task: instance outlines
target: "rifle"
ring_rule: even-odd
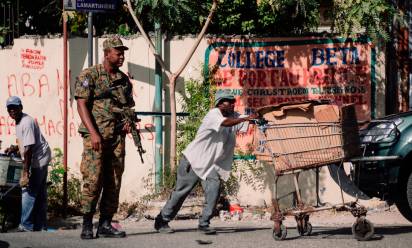
[[[118,103],[118,106],[124,106],[122,107],[113,107],[112,110],[115,113],[120,115],[122,119],[121,127],[122,126],[127,123],[130,127],[133,140],[141,159],[141,162],[144,164],[143,155],[146,151],[143,148],[141,142],[140,131],[136,127],[135,123],[141,120],[136,117],[136,116],[133,108],[127,107],[127,100],[125,92],[127,91],[127,79],[123,77],[119,79],[112,82],[113,86],[108,88],[104,92],[99,95],[93,98],[97,100],[99,99],[110,98],[114,100],[114,102]]]
[[[113,107],[113,112],[121,115],[122,119],[122,124],[124,124],[128,123],[128,124],[131,128],[131,132],[135,146],[136,146],[141,159],[141,162],[144,163],[143,156],[143,155],[146,151],[143,149],[141,141],[140,132],[136,127],[135,122],[139,122],[141,120],[136,117],[136,116],[133,108],[125,107],[121,108]]]
[[[112,86],[108,88],[100,94],[94,97],[95,100],[98,100],[107,98],[111,98],[116,101],[122,104],[126,104],[127,102],[125,95],[125,91],[127,90],[127,79],[123,77],[112,82]],[[114,92],[118,92],[115,95]]]

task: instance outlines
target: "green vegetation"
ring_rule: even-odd
[[[56,215],[61,215],[63,207],[63,184],[64,168],[62,159],[63,157],[63,152],[58,148],[53,149],[53,156],[49,171],[49,177],[48,179],[51,184],[48,187],[48,211]],[[72,175],[68,176],[67,188],[68,196],[68,203],[67,214],[79,214],[81,205],[81,184],[80,180]]]
[[[404,11],[394,1],[386,0],[263,0],[256,1],[243,0],[220,0],[215,16],[207,32],[214,35],[251,35],[263,37],[272,36],[284,36],[311,35],[316,33],[321,20],[320,9],[327,8],[326,17],[331,25],[330,35],[340,35],[344,37],[351,37],[361,34],[366,35],[374,39],[387,41],[390,37],[389,30],[394,23],[403,24],[406,19]],[[198,33],[208,14],[212,0],[199,1],[187,0],[148,0],[138,1],[134,0],[132,3],[140,20],[142,20],[144,28],[149,32],[153,32],[155,20],[159,22],[163,31],[167,36],[193,34]],[[38,0],[35,5],[27,1],[20,1],[20,11],[15,26],[19,28],[20,35],[27,34],[53,34],[62,32],[61,1],[53,0]],[[137,28],[125,7],[120,7],[117,11],[110,13],[98,13],[94,15],[96,35],[111,33],[126,35],[134,34],[138,32]],[[87,13],[77,12],[69,12],[68,29],[72,35],[86,35],[87,25]],[[6,0],[0,0],[0,6],[16,5],[16,1]],[[5,27],[0,26],[0,43],[4,33]],[[7,17],[6,23],[10,22]]]
[[[333,26],[332,24],[333,31],[345,37],[355,37],[360,33],[364,34],[374,40],[382,40],[386,41],[390,39],[389,30],[394,18],[402,25],[406,25],[402,11],[396,9],[396,6],[392,5],[391,1],[383,0],[369,0],[365,1],[357,0],[334,0],[334,7],[331,13],[333,21]]]
[[[182,99],[180,103],[182,107],[182,111],[189,113],[189,116],[178,120],[178,124],[177,128],[178,132],[177,137],[177,149],[178,157],[180,157],[182,152],[191,141],[195,138],[197,131],[200,126],[202,120],[209,110],[212,104],[211,98],[214,94],[209,92],[210,87],[208,86],[210,85],[208,81],[201,82],[194,80],[190,80],[185,82],[185,94]]]
[[[5,27],[1,27],[0,25],[0,45],[4,43],[5,41],[5,36],[8,34],[9,30],[9,29]]]

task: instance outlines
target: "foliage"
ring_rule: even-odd
[[[68,14],[67,24],[69,32],[74,35],[78,35],[79,36],[84,35],[84,31],[86,30],[87,26],[87,21],[88,19],[86,13],[82,12],[72,12],[69,16]]]
[[[227,182],[224,183],[224,190],[226,195],[234,196],[236,197],[238,193],[239,187],[239,182],[244,181],[247,185],[251,186],[253,190],[263,192],[265,187],[265,179],[267,175],[264,168],[262,164],[255,160],[235,160],[232,166],[231,174]]]
[[[319,17],[318,9],[319,5],[318,0],[264,0],[260,1],[240,0],[220,0],[217,11],[209,28],[207,33],[216,34],[235,34],[239,35],[246,34],[253,34],[263,36],[278,34],[287,34],[300,33],[311,30],[317,26]],[[185,0],[165,0],[161,1],[157,0],[148,0],[144,1],[135,1],[135,7],[136,13],[141,19],[146,30],[153,31],[154,23],[155,19],[159,21],[163,30],[170,35],[177,34],[191,34],[198,33],[207,16],[212,0],[198,2]],[[184,25],[187,23],[193,23],[196,25]],[[288,26],[283,24],[288,22]]]
[[[9,32],[9,28],[4,27],[0,26],[0,45],[4,43],[5,41],[5,37],[8,33]]]
[[[355,37],[358,33],[363,32],[376,41],[381,40],[386,41],[390,39],[389,28],[391,25],[394,18],[402,21],[404,19],[402,13],[394,6],[390,0],[370,0],[366,1],[356,0],[333,0],[334,5],[332,13],[333,17],[333,30],[339,34],[346,37]]]
[[[180,157],[182,152],[191,141],[195,138],[197,131],[200,126],[201,122],[203,118],[207,113],[210,110],[211,102],[209,90],[209,81],[200,82],[195,80],[189,80],[185,82],[185,87],[186,93],[183,97],[181,103],[182,111],[189,113],[189,116],[182,119],[178,120],[177,131],[178,129],[177,138],[177,149],[178,157]]]
[[[222,34],[246,34],[255,33],[256,29],[257,20],[256,1],[244,0],[234,0],[232,1],[224,0],[219,2],[218,8],[216,14],[212,23],[209,29],[209,33]]]
[[[162,30],[169,36],[180,34],[198,33],[207,16],[209,7],[211,6],[211,1],[174,0],[145,0],[141,1],[134,1],[134,7],[137,15],[142,22],[145,30],[153,31],[155,21],[159,22]]]
[[[320,19],[320,4],[328,0],[262,0],[258,1],[242,0],[219,0],[219,5],[208,31],[209,34],[224,35],[254,35],[258,36],[299,35],[316,32]],[[404,15],[392,0],[331,0],[333,7],[329,12],[332,23],[332,33],[352,37],[361,32],[376,40],[382,40],[386,41],[390,38],[389,31],[394,19],[401,23],[405,21]],[[187,0],[132,0],[136,13],[143,22],[144,29],[150,32],[154,30],[154,24],[156,20],[160,23],[162,31],[168,36],[198,33],[208,15],[212,0],[199,1]],[[20,1],[20,13],[18,17],[18,25],[20,34],[36,34],[61,33],[62,29],[61,24],[61,1],[55,0],[38,0],[35,5],[28,1]],[[123,35],[130,35],[138,32],[137,28],[124,5],[116,11],[109,13],[94,13],[94,27],[97,35],[108,33],[115,33]],[[68,23],[68,28],[71,34],[78,35],[84,35],[87,28],[87,14],[82,12],[70,12]],[[0,4],[17,4],[12,0],[0,0]],[[4,31],[4,27],[0,27],[0,44]]]
[[[186,147],[194,138],[203,118],[209,110],[211,105],[211,102],[209,90],[209,81],[200,82],[195,80],[187,80],[185,84],[186,93],[181,100],[182,110],[184,112],[188,112],[189,116],[178,120],[177,128],[178,132],[177,147],[178,157],[182,156],[182,152]],[[139,201],[144,203],[154,199],[166,199],[173,189],[176,181],[176,172],[172,173],[168,170],[164,172],[163,184],[160,190],[156,192],[155,185],[153,180],[155,175],[151,169],[148,175],[143,180],[144,188],[149,193],[143,196]],[[202,193],[199,186],[195,191],[196,196]],[[169,169],[166,165],[164,169]]]
[[[20,34],[37,34],[44,35],[50,33],[62,33],[61,22],[62,6],[61,1],[57,0],[37,0],[35,4],[30,1],[20,1],[20,15],[18,20],[20,24]]]
[[[56,214],[61,214],[61,210],[63,207],[63,177],[65,172],[62,160],[63,156],[62,150],[56,147],[53,151],[54,155],[52,159],[51,166],[49,174],[49,180],[51,183],[48,188],[48,210]],[[68,213],[78,214],[80,212],[81,202],[81,185],[80,180],[72,175],[68,180],[67,184],[68,200]]]
[[[118,213],[121,214],[123,219],[125,219],[131,216],[137,217],[137,220],[139,220],[144,217],[143,216],[144,212],[148,209],[146,201],[139,201],[135,202],[123,202],[119,204],[119,208]]]
[[[261,0],[257,8],[258,16],[258,22],[257,33],[269,35],[286,35],[301,34],[307,32],[314,32],[318,26],[320,17],[319,8],[320,5],[318,0]]]
[[[93,22],[96,33],[96,35],[109,34],[114,34],[129,35],[133,34],[137,32],[137,28],[134,23],[127,9],[123,5],[115,11],[107,13],[97,13],[93,15]],[[87,19],[86,22],[87,24]]]

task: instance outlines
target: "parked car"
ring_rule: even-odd
[[[366,194],[371,197],[377,197],[386,201],[391,205],[395,203],[401,214],[407,219],[412,222],[412,112],[399,113],[401,114],[390,115],[383,118],[371,121],[366,128],[360,130],[363,156],[356,158],[352,161],[355,165],[352,174],[353,179],[360,189]]]

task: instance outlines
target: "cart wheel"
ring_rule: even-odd
[[[368,240],[373,236],[374,232],[374,225],[370,221],[363,217],[359,217],[352,226],[352,231],[353,237],[359,241],[364,241]]]
[[[297,227],[298,233],[302,236],[310,236],[312,232],[312,226],[310,222],[307,222],[305,228],[300,228],[299,226]]]
[[[287,234],[287,230],[286,226],[282,224],[280,227],[280,232],[278,233],[277,234],[273,228],[273,232],[272,234],[274,239],[278,241],[283,240],[286,238]]]
[[[310,222],[307,222],[306,227],[304,231],[301,235],[304,236],[310,236],[312,232],[312,226]]]
[[[7,217],[5,212],[3,212],[1,206],[0,207],[0,232],[3,233],[7,232],[7,228],[6,224],[7,225],[6,221]]]

